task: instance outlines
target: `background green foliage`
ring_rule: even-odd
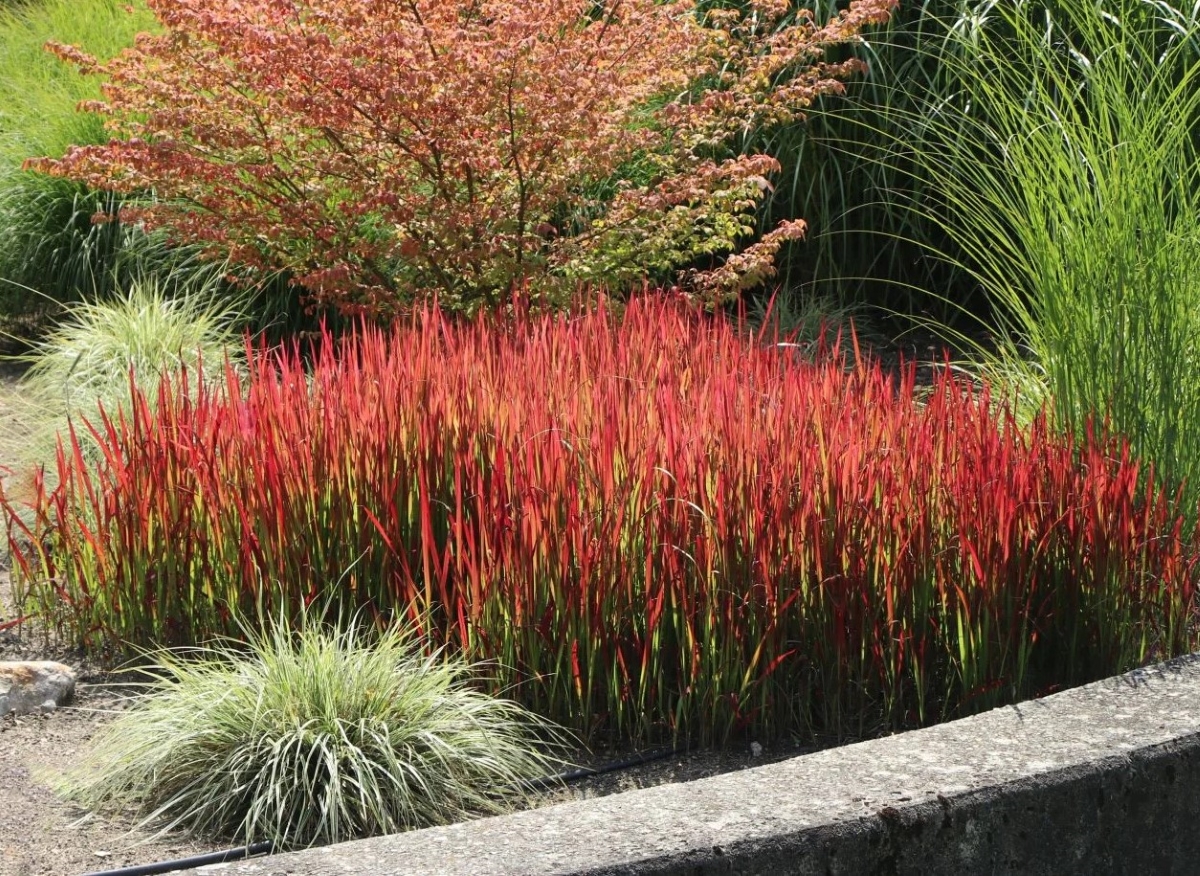
[[[941,180],[910,155],[898,153],[896,143],[913,144],[921,129],[962,96],[965,78],[985,64],[977,37],[986,34],[993,40],[1013,40],[1015,23],[1002,12],[1013,3],[928,0],[901,4],[889,24],[865,34],[861,44],[849,50],[868,63],[869,73],[849,83],[845,95],[819,99],[803,123],[772,133],[765,143],[758,132],[747,131],[745,148],[760,148],[778,157],[784,169],[761,221],[768,228],[781,217],[803,216],[810,226],[806,240],[791,244],[782,254],[780,276],[786,289],[954,324],[966,314],[989,320],[993,301],[962,263],[964,255],[936,217],[910,207],[937,195]],[[1194,14],[1165,4],[1140,0],[1128,5],[1128,15],[1163,22],[1156,39],[1180,38]],[[1020,19],[1039,29],[1057,21],[1060,34],[1080,3],[1071,0],[1041,0],[1019,3]],[[1194,32],[1187,39],[1193,49],[1173,53],[1175,75],[1180,77],[1200,53]],[[821,0],[813,4],[819,18],[838,4]],[[975,155],[959,152],[958,161],[973,162]],[[1070,52],[1061,42],[1055,52]]]
[[[912,162],[917,175],[933,183],[909,211],[942,231],[960,256],[959,269],[985,292],[994,306],[1000,351],[983,362],[991,383],[1015,381],[1029,408],[1047,404],[1061,427],[1081,436],[1092,425],[1129,438],[1134,453],[1174,487],[1187,483],[1190,509],[1200,500],[1200,380],[1200,196],[1200,58],[1196,50],[1200,21],[1138,0],[1110,0],[1102,5],[1064,6],[1051,21],[1020,6],[999,6],[991,13],[1001,27],[961,29],[954,38],[965,47],[947,67],[961,85],[954,101],[945,101],[939,113],[899,117],[909,133],[893,145],[899,163]]]
[[[116,224],[94,225],[91,215],[114,207],[113,197],[72,182],[21,171],[22,162],[31,157],[63,154],[70,145],[104,142],[108,137],[98,116],[76,112],[78,101],[99,97],[98,83],[85,79],[42,48],[48,40],[77,43],[106,58],[132,43],[135,33],[153,28],[154,18],[139,0],[129,13],[125,0],[46,0],[42,2],[11,5],[0,11],[0,312],[5,330],[23,332],[41,316],[56,311],[56,304],[112,288],[114,268],[125,274],[131,260],[126,253],[137,233]]]
[[[111,57],[133,43],[136,33],[155,30],[157,22],[142,0],[42,0],[0,7],[0,339],[0,344],[23,344],[40,334],[72,302],[118,297],[133,284],[148,282],[167,295],[203,288],[236,296],[252,327],[273,337],[315,328],[316,320],[297,305],[284,276],[268,277],[254,284],[222,285],[218,283],[231,265],[201,259],[198,246],[169,246],[164,237],[116,222],[93,223],[95,213],[114,214],[122,199],[73,182],[21,170],[25,159],[61,155],[71,146],[106,142],[109,137],[97,115],[77,112],[78,102],[99,97],[99,81],[84,77],[43,48],[48,40],[77,45],[101,58]]]
[[[1006,580],[1047,589],[1026,604],[1010,598],[971,628],[974,606],[937,619],[940,633],[958,623],[959,638],[939,644],[949,662],[929,672],[913,668],[891,618],[866,618],[848,656],[835,648],[817,654],[779,690],[819,690],[803,724],[834,726],[882,714],[898,727],[926,713],[981,707],[1001,686],[1018,696],[1037,689],[1012,680],[1034,677],[1025,662],[1036,641],[1046,666],[1064,662],[1067,676],[1087,678],[1177,649],[1191,631],[1183,622],[1192,602],[1194,542],[1174,528],[1176,487],[1188,498],[1189,513],[1200,496],[1200,442],[1192,425],[1200,420],[1200,32],[1193,14],[1150,0],[930,1],[905,7],[886,30],[868,34],[852,51],[871,65],[866,80],[849,83],[846,95],[822,99],[803,122],[766,132],[752,127],[713,148],[715,157],[764,153],[778,159],[782,167],[767,207],[755,216],[763,230],[802,216],[811,226],[807,240],[791,246],[785,264],[783,293],[771,310],[755,301],[746,309],[789,341],[819,335],[822,323],[844,320],[872,308],[947,321],[981,320],[1001,352],[972,371],[1019,395],[1027,416],[1003,423],[1003,441],[1028,438],[1035,447],[1061,440],[1046,424],[1074,433],[1080,444],[1054,444],[1056,459],[1045,493],[1096,519],[1075,526],[1070,537],[1125,534],[1150,508],[1162,530],[1127,549],[1079,542],[1053,548],[1057,534],[1033,542],[988,541],[1003,525],[972,541],[960,519],[976,526],[997,497],[994,471],[996,457],[1026,461],[1027,448],[999,451],[973,468],[979,482],[964,482],[950,507],[932,504],[912,540],[889,541],[915,519],[911,509],[880,516],[885,503],[945,494],[945,488],[914,490],[912,482],[885,470],[856,501],[836,492],[832,478],[802,493],[828,502],[829,511],[813,515],[812,537],[766,505],[770,478],[824,471],[829,459],[900,459],[906,462],[953,456],[926,448],[895,454],[897,435],[909,435],[910,425],[885,431],[886,444],[827,455],[826,438],[792,447],[787,437],[736,458],[762,460],[746,473],[743,506],[732,499],[702,511],[708,486],[688,492],[680,455],[644,467],[644,487],[627,467],[630,453],[612,453],[580,476],[542,487],[536,478],[606,445],[599,439],[566,445],[562,417],[513,440],[533,486],[498,493],[493,507],[468,506],[498,487],[492,471],[498,450],[489,444],[518,410],[520,392],[539,392],[527,410],[544,412],[548,398],[572,398],[579,413],[596,385],[610,378],[630,381],[629,369],[604,362],[561,387],[531,387],[531,381],[559,379],[579,350],[533,365],[486,362],[493,340],[461,340],[459,349],[468,351],[463,375],[480,369],[513,376],[518,384],[502,391],[462,391],[475,417],[481,406],[504,401],[473,433],[462,433],[466,414],[438,425],[435,400],[446,393],[456,371],[435,367],[402,387],[420,387],[421,396],[383,398],[382,377],[358,382],[357,405],[342,416],[317,420],[355,396],[331,363],[323,398],[311,373],[293,364],[285,377],[261,370],[253,396],[262,407],[221,422],[257,423],[261,440],[215,430],[177,459],[179,441],[166,441],[159,456],[98,472],[70,470],[75,492],[41,496],[43,513],[25,544],[59,553],[26,558],[25,578],[58,581],[72,573],[98,603],[81,610],[111,611],[114,632],[125,638],[178,634],[179,617],[193,624],[216,622],[190,604],[175,616],[164,610],[170,599],[194,597],[198,581],[211,588],[217,576],[197,573],[205,549],[224,551],[217,568],[249,568],[247,545],[254,545],[260,578],[307,596],[313,558],[301,551],[323,553],[318,559],[365,557],[353,586],[388,588],[388,575],[369,571],[370,556],[394,557],[404,539],[413,559],[403,568],[403,583],[426,598],[439,574],[444,588],[452,567],[472,587],[538,581],[540,575],[555,587],[570,588],[574,553],[554,575],[534,550],[520,572],[484,576],[466,546],[448,546],[465,531],[470,514],[498,528],[470,546],[498,544],[510,534],[502,518],[523,500],[587,496],[597,481],[634,490],[628,506],[682,513],[661,526],[691,527],[696,510],[709,531],[714,519],[728,534],[708,543],[693,531],[672,538],[647,536],[650,509],[612,523],[612,593],[632,592],[629,558],[641,540],[657,549],[687,543],[690,563],[710,550],[708,576],[698,578],[704,599],[733,591],[704,588],[726,576],[742,583],[765,568],[748,544],[781,539],[779,556],[791,563],[829,534],[819,528],[833,521],[841,527],[825,552],[812,554],[815,572],[794,581],[840,581],[859,573],[861,592],[874,596],[885,590],[854,565],[867,522],[883,562],[909,561],[924,537],[930,574],[918,568],[914,618],[946,610],[946,594],[970,577],[980,593],[1004,595],[997,583]],[[165,278],[185,290],[210,283],[223,296],[221,268],[199,267],[198,250],[167,248],[161,239],[118,224],[92,225],[91,213],[116,206],[110,197],[16,170],[20,160],[33,154],[59,155],[68,142],[100,142],[94,118],[74,114],[72,88],[84,86],[57,60],[39,54],[26,71],[19,52],[6,56],[15,76],[4,86],[22,94],[0,118],[0,276],[36,289],[56,302]],[[630,706],[623,675],[636,662],[607,652],[613,627],[643,620],[644,594],[609,627],[572,617],[576,635],[517,632],[529,637],[507,641],[499,634],[486,645],[510,650],[509,670],[555,681],[547,701],[571,702],[605,686],[616,706],[601,709],[589,700],[577,709],[589,721],[613,720],[632,734],[646,730],[644,702]],[[785,708],[752,687],[755,661],[782,666],[761,655],[766,636],[757,628],[733,637],[715,633],[724,608],[687,615],[681,608],[677,641],[719,643],[702,654],[707,663],[695,686],[690,680],[675,687],[720,708],[674,713],[653,730],[694,720],[699,735],[747,725],[773,708]],[[580,277],[632,283],[643,269],[667,276],[665,267],[688,258],[704,265],[703,247],[695,242],[729,237],[730,227],[698,231],[690,216],[678,213],[687,250],[669,251],[671,234],[630,259],[601,264]],[[0,44],[33,44],[36,25],[103,56],[107,49],[48,17],[70,8],[71,27],[82,27],[79,4],[31,6],[6,18]],[[1074,455],[1090,447],[1085,473],[1100,474],[1120,453],[1116,444],[1086,434],[1103,426],[1128,439],[1141,468],[1120,464],[1120,482],[1091,504],[1061,485],[1077,484]],[[894,399],[880,372],[858,386],[822,376],[853,400],[831,406],[829,435],[861,435],[853,419],[865,393],[877,392],[879,401],[865,406],[865,419]],[[682,375],[695,382],[705,363],[729,357],[722,351],[675,369],[654,359],[657,396],[628,407],[639,416],[699,410],[716,392],[673,408],[664,388]],[[624,514],[624,503],[604,495],[583,513],[553,512],[541,531],[549,544],[586,520],[592,528],[577,544],[593,546],[604,514]],[[213,499],[193,507],[153,488],[213,470],[236,449],[243,455],[230,476],[213,480]],[[674,695],[653,662],[666,653],[664,632],[637,642],[646,704]],[[686,447],[720,432],[702,423],[684,430],[688,441],[658,440],[653,422],[639,428],[629,415],[598,417],[647,441],[638,451]],[[765,387],[737,422],[741,430],[713,440],[715,448],[759,441],[772,414]],[[829,625],[779,637],[779,654],[799,640],[820,647],[844,640],[846,616],[833,613]],[[1161,641],[1129,619],[1155,608],[1146,591],[1169,579],[1180,582],[1164,604]],[[163,427],[147,404],[132,431],[118,431],[124,453],[142,453]],[[563,642],[594,642],[596,687],[564,669],[574,658]],[[106,514],[119,549],[103,552],[62,520],[83,520],[88,526]],[[447,327],[393,341],[389,348],[426,356],[453,335]],[[417,439],[443,454],[428,478],[442,477],[443,491],[403,481],[436,454],[413,452]],[[915,416],[961,395],[950,383],[917,401],[912,384],[902,384]],[[1180,537],[1162,564],[1169,572],[1148,572],[1136,554]],[[553,223],[562,231],[588,223],[587,205],[563,204]],[[228,600],[257,598],[255,574],[227,575],[218,585],[240,590]],[[618,169],[632,181],[650,183],[654,162],[642,154]],[[386,484],[368,522],[361,514],[363,485]],[[1171,495],[1140,499],[1151,463]],[[1070,632],[1080,615],[1078,599],[1092,600],[1093,626],[1086,633]],[[615,346],[653,352],[661,328]],[[353,539],[377,539],[391,513],[394,527],[375,556]],[[186,404],[173,427],[181,435],[201,435]],[[1010,504],[1022,513],[1035,513],[1051,502],[1021,496]],[[613,196],[615,179],[588,181],[596,197]],[[270,537],[246,538],[238,526],[276,526]],[[328,437],[344,424],[371,426],[343,437],[344,447]],[[166,525],[144,511],[143,496],[154,494]],[[156,463],[179,477],[138,481]],[[1058,606],[1052,621],[1030,621],[1035,607]],[[295,445],[310,416],[325,430]],[[614,235],[614,255],[636,251],[628,237]],[[199,407],[216,422],[225,415],[213,398]],[[0,302],[9,317],[22,312],[18,294]],[[939,441],[955,434],[953,422],[928,429]],[[786,452],[821,454],[788,468]],[[448,472],[477,472],[466,491]],[[327,474],[338,464],[355,469],[341,483]],[[312,447],[325,446],[326,458],[300,464]],[[1116,659],[1098,656],[1099,642],[1115,642]],[[839,464],[846,478],[860,476],[866,465]],[[303,324],[286,303],[282,310],[290,330]],[[117,497],[107,505],[97,504],[97,483]],[[785,419],[781,434],[795,436],[799,414]],[[274,472],[279,489],[255,506]],[[767,574],[763,587],[783,586],[786,575]],[[822,0],[815,17],[825,20],[836,8]],[[747,366],[727,382],[730,387],[749,381]],[[42,588],[49,612],[61,590]],[[1088,590],[1107,574],[1120,586]],[[1016,526],[1006,537],[1026,538],[1032,527]],[[496,628],[518,630],[508,616],[498,616]],[[695,350],[708,340],[688,337],[682,349]],[[498,613],[517,603],[505,597],[492,603]],[[1126,523],[1105,529],[1117,507]],[[59,75],[75,82],[57,98]],[[854,669],[851,660],[872,658],[879,664]],[[156,599],[145,599],[150,580],[161,589]],[[382,362],[382,352],[361,355],[365,363]],[[753,539],[732,529],[754,523]],[[797,599],[819,592],[797,584]],[[660,502],[654,490],[679,490]],[[596,340],[594,350],[609,349],[610,340]],[[761,713],[745,693],[761,696]],[[317,485],[323,492],[310,498],[303,491]],[[830,562],[847,565],[829,577]],[[738,649],[753,642],[753,659]]]

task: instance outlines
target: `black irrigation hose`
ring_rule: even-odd
[[[544,789],[558,784],[575,781],[597,775],[618,771],[661,759],[687,751],[688,747],[666,747],[638,753],[622,760],[609,762],[596,767],[577,769],[538,779],[526,781],[525,787],[532,789]]]
[[[191,857],[89,873],[84,876],[152,876],[214,864],[236,861],[249,857],[272,853],[273,842],[267,841],[245,846]],[[532,790],[548,788],[560,784],[630,768],[687,751],[687,747],[666,747],[636,754],[624,759],[603,764],[599,766],[573,770],[525,782],[525,787]]]
[[[253,856],[271,853],[274,843],[267,841],[246,846],[180,859],[153,863],[90,873],[84,876],[154,876],[179,870],[234,861]]]

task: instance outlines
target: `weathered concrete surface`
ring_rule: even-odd
[[[1200,662],[1196,655],[1041,699],[927,729],[799,757],[793,760],[684,784],[658,787],[451,826],[187,871],[238,876],[383,876],[491,876],[495,874],[689,874],[923,874],[1200,874]]]

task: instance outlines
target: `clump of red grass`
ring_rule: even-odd
[[[1187,650],[1197,573],[1193,533],[1183,531],[1175,502],[1115,442],[1057,437],[1041,419],[1022,431],[987,396],[945,374],[919,399],[911,369],[897,380],[871,364],[807,363],[667,303],[641,302],[618,318],[600,311],[569,317],[456,325],[429,311],[390,331],[366,329],[346,341],[324,340],[307,368],[296,353],[259,357],[246,390],[231,376],[226,394],[164,382],[153,410],[142,395],[127,419],[97,419],[104,463],[89,469],[72,440],[59,453],[56,489],[39,488],[28,515],[4,498],[18,577],[85,642],[186,643],[237,630],[233,614],[272,616],[310,602],[370,607],[381,620],[405,618],[434,643],[500,663],[496,683],[539,712],[587,734],[720,740],[731,731],[860,735],[930,722],[1083,682]]]

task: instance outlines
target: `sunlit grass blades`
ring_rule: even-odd
[[[102,732],[85,757],[69,771],[65,786],[72,798],[90,808],[132,810],[153,826],[185,828],[204,836],[240,842],[274,841],[277,848],[323,844],[460,820],[463,816],[500,812],[522,798],[524,783],[557,772],[565,738],[547,723],[508,701],[483,694],[472,683],[477,669],[439,654],[423,655],[417,642],[397,626],[382,634],[353,623],[339,629],[323,627],[303,612],[298,631],[283,621],[269,622],[261,632],[247,626],[248,648],[236,642],[178,653],[152,652],[146,690]]]
[[[116,299],[70,305],[62,319],[23,359],[29,365],[21,381],[20,401],[29,435],[6,441],[15,455],[5,461],[19,478],[13,483],[25,483],[35,470],[52,463],[60,440],[68,439],[68,426],[74,422],[86,458],[96,454],[96,442],[87,422],[98,424],[102,410],[115,417],[131,408],[131,377],[149,386],[165,374],[195,382],[224,388],[227,364],[242,370],[246,343],[237,326],[241,318],[234,301],[218,299],[219,279],[212,276],[207,283],[190,288],[152,279],[136,280]]]
[[[396,328],[323,344],[308,363],[291,354],[254,361],[246,388],[226,393],[167,383],[120,420],[99,424],[104,465],[82,466],[68,442],[56,466],[57,487],[42,486],[28,506],[8,497],[16,581],[83,640],[190,643],[231,629],[229,611],[289,610],[316,595],[418,623],[428,641],[498,663],[495,683],[532,709],[586,735],[719,740],[733,733],[858,735],[934,721],[1105,676],[1191,647],[1190,614],[1196,577],[1193,533],[1180,524],[1172,497],[1114,441],[1090,434],[1062,437],[1039,418],[1022,431],[984,394],[946,374],[919,398],[911,369],[898,381],[868,363],[844,371],[845,356],[813,361],[667,302],[637,301],[619,319],[601,311],[549,319],[454,324],[429,311]]]
[[[72,144],[103,143],[110,137],[98,115],[76,111],[80,101],[100,97],[99,83],[84,78],[44,49],[48,39],[77,44],[107,59],[133,43],[136,33],[153,29],[156,21],[140,0],[45,0],[35,3],[8,3],[0,12],[0,318],[0,329],[26,334],[44,317],[57,315],[58,304],[110,292],[114,273],[121,272],[119,282],[129,280],[128,265],[146,255],[146,234],[118,223],[92,224],[93,213],[115,211],[120,199],[101,190],[20,170],[24,161],[35,155],[62,155]]]
[[[194,289],[172,289],[163,281],[148,279],[134,282],[114,300],[73,305],[47,337],[39,341],[27,359],[31,365],[23,378],[24,390],[68,414],[94,414],[97,402],[106,403],[110,412],[127,405],[131,372],[148,385],[163,372],[190,371],[209,382],[223,383],[227,358],[240,362],[245,344],[237,326],[240,315],[232,302],[218,300],[216,282]]]
[[[1200,502],[1200,311],[1196,306],[1200,283],[1200,18],[1165,5],[1134,0],[1109,0],[1099,3],[1066,4],[1051,18],[1031,4],[988,4],[989,26],[963,21],[953,35],[963,48],[942,57],[959,90],[925,113],[895,120],[907,130],[895,143],[893,161],[914,168],[916,177],[936,183],[910,211],[941,226],[968,271],[990,297],[1002,323],[1000,354],[986,357],[985,373],[1022,387],[1026,403],[1038,389],[1060,428],[1081,435],[1090,420],[1107,422],[1172,488],[1185,483],[1190,510]]]

